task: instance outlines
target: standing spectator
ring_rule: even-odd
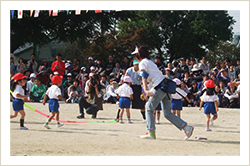
[[[120,70],[121,69],[120,66],[119,62],[116,62],[115,65],[115,69],[114,67],[112,72],[116,75],[117,75],[117,74]]]
[[[191,62],[191,67],[189,68],[190,70],[189,71],[191,76],[191,74],[192,70],[194,66],[196,63],[196,62],[195,58],[192,58],[190,64]]]
[[[228,71],[230,68],[231,62],[230,58],[226,58],[225,61],[226,69],[225,69],[228,73]]]
[[[235,60],[237,61],[237,63],[238,67],[237,65],[235,70],[236,71],[236,75],[237,77],[240,72],[240,59]]]
[[[177,78],[177,70],[178,62],[174,62],[173,65],[173,69],[172,70],[174,74],[174,78]]]
[[[219,83],[222,81],[220,80],[225,80],[226,85],[227,87],[227,85],[230,81],[230,79],[227,75],[227,74],[226,70],[222,68],[221,70],[217,75]]]
[[[52,71],[48,61],[47,60],[43,60],[41,64],[41,66],[44,66],[46,70],[46,74],[48,77],[51,73],[52,75]],[[40,68],[40,67],[39,66],[39,68]]]
[[[14,63],[14,58],[12,57],[10,57],[10,72],[14,74],[16,73],[16,65]]]
[[[219,71],[218,70],[216,67],[212,69],[212,75],[211,73],[210,77],[214,82],[216,85],[219,85],[219,81],[217,76]]]
[[[126,69],[130,67],[129,59],[126,55],[124,58],[124,63],[121,64],[120,68],[122,69],[126,68]]]
[[[36,72],[38,65],[38,64],[35,60],[35,54],[31,54],[31,61],[30,59],[27,63],[27,67],[31,72],[32,73],[37,73],[37,70]]]
[[[202,62],[199,66],[203,71],[203,73],[204,75],[209,73],[209,69],[210,71],[209,66],[206,62],[207,59],[206,56],[203,56],[202,58]]]
[[[186,65],[187,65],[189,70],[187,71],[190,73],[192,66],[189,58],[187,58],[186,61]]]
[[[110,76],[110,74],[115,66],[115,63],[113,61],[113,56],[111,55],[109,55],[109,60],[105,67],[105,74],[106,76]]]
[[[220,65],[217,61],[215,64],[215,67],[213,68],[217,68],[219,72]]]
[[[155,59],[155,63],[161,72],[164,73],[164,65],[162,64],[160,56],[156,56]]]
[[[197,82],[201,82],[203,79],[203,75],[202,77],[203,70],[199,68],[201,67],[198,66],[198,64],[195,64],[191,70],[191,79],[197,81]]]
[[[80,73],[80,69],[78,65],[76,64],[73,65],[73,70],[70,71],[70,72],[72,75],[72,79],[75,80],[77,75]]]
[[[24,72],[27,68],[25,63],[24,65],[24,61],[23,58],[21,58],[18,60],[17,71],[18,72],[24,73]]]
[[[64,81],[63,86],[63,94],[64,98],[66,98],[67,100],[68,96],[68,91],[67,91],[69,86],[71,86],[73,84],[72,75],[73,74],[69,73],[67,75],[67,79],[68,80]]]
[[[186,72],[185,71],[183,80],[184,82],[187,86],[189,89],[191,86],[192,81],[191,78],[189,76],[189,72]]]
[[[184,72],[188,72],[188,70],[189,70],[187,65],[185,64],[185,60],[186,59],[182,58],[180,59],[180,63],[177,67],[177,79],[178,77],[181,81],[182,78],[184,78]]]
[[[77,64],[79,68],[81,68],[81,64],[79,59],[78,58],[74,58],[74,63],[76,66]]]
[[[93,57],[89,57],[88,60],[88,64],[86,64],[85,68],[86,66],[86,73],[90,73],[90,67],[93,66],[94,66],[93,61]]]
[[[89,77],[88,76],[88,74],[86,72],[86,68],[84,67],[82,67],[79,73],[76,77],[77,80],[78,78],[79,82],[79,83],[83,90],[84,90],[85,82],[84,83],[85,79],[85,76]]]
[[[26,90],[28,95],[30,95],[33,87],[35,84],[35,80],[36,76],[35,73],[31,73],[33,74],[30,74],[30,79],[26,84]]]
[[[46,93],[47,89],[45,85],[43,84],[41,84],[40,78],[35,78],[35,84],[32,89],[31,92],[30,98],[35,102],[42,102],[43,99]]]
[[[62,56],[59,52],[56,56],[56,62],[55,60],[52,64],[52,67],[51,68],[53,72],[58,72],[60,76],[63,76],[63,74],[65,70],[65,62],[64,62],[61,60]]]
[[[102,75],[101,74],[104,70],[104,68],[102,64],[102,61],[98,59],[97,58],[96,72],[98,75]]]
[[[40,66],[39,71],[39,73],[35,76],[38,78],[40,78],[41,84],[46,85],[48,84],[48,76],[46,74],[46,68],[44,66]]]
[[[168,62],[166,66],[166,68],[168,68],[172,70],[173,68],[172,63],[170,62]]]
[[[235,65],[231,64],[229,69],[228,72],[228,73],[230,80],[234,80],[236,77],[236,71],[234,70],[234,66]]]

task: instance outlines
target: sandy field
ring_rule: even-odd
[[[173,125],[161,114],[160,124],[156,126],[156,130],[157,140],[145,140],[138,137],[146,133],[146,125],[143,121],[139,110],[131,109],[131,117],[133,124],[127,124],[126,114],[123,115],[125,122],[124,124],[114,123],[65,123],[61,128],[57,128],[54,120],[50,124],[51,130],[42,127],[47,118],[25,107],[26,116],[24,125],[30,129],[25,131],[19,129],[19,122],[20,116],[10,120],[10,156],[240,156],[240,109],[233,109],[219,108],[218,118],[215,122],[211,132],[205,132],[205,122],[206,118],[203,112],[198,110],[198,107],[184,107],[182,113],[182,118],[195,128],[193,134],[189,140],[184,140],[185,135],[183,131],[180,131]],[[60,105],[60,120],[69,120],[80,121],[76,117],[79,113],[79,109],[78,104],[66,104],[64,103]],[[118,105],[112,104],[104,104],[104,110],[98,112],[96,120],[103,121],[107,121],[115,119],[117,113]],[[28,102],[29,105],[44,113],[49,115],[48,104],[44,106],[40,103],[32,103]],[[208,137],[206,141],[199,141],[194,138],[197,136],[203,136]],[[93,121],[90,115],[85,114],[85,119],[79,119],[83,121]],[[10,114],[14,113],[10,102]]]

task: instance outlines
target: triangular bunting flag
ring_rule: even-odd
[[[95,10],[95,13],[101,13],[103,11],[101,10]]]
[[[88,10],[86,10],[86,13],[88,13]]]
[[[14,10],[11,10],[12,20],[14,16]]]
[[[21,19],[23,15],[23,10],[18,10],[18,19]]]
[[[69,10],[67,10],[67,16],[69,14]]]
[[[117,12],[121,11],[123,10],[114,10]]]
[[[81,10],[75,10],[75,13],[76,15],[80,15],[81,14]]]
[[[33,14],[33,10],[30,10],[30,18]]]
[[[58,12],[58,10],[53,10],[52,16],[57,16]]]
[[[35,10],[35,12],[34,17],[38,17],[39,15],[39,10]]]
[[[49,16],[51,16],[52,10],[49,10]]]

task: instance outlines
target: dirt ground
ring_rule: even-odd
[[[189,140],[184,140],[185,135],[183,131],[180,131],[173,125],[161,114],[160,124],[156,126],[156,130],[157,140],[145,140],[138,137],[146,133],[146,124],[142,121],[142,117],[139,110],[131,109],[131,117],[133,124],[127,124],[126,114],[123,115],[125,122],[124,124],[114,123],[64,123],[64,127],[56,128],[55,120],[50,123],[51,130],[42,127],[47,118],[25,107],[26,116],[24,125],[30,129],[25,131],[19,129],[19,122],[20,116],[10,120],[10,156],[240,156],[240,109],[231,109],[219,108],[218,118],[215,122],[211,132],[205,132],[205,122],[206,118],[203,112],[198,110],[198,107],[184,107],[181,115],[183,119],[195,128],[193,134]],[[80,121],[76,117],[79,113],[79,109],[78,104],[65,104],[60,104],[60,120],[69,120]],[[103,121],[115,119],[117,113],[118,105],[104,104],[104,111],[98,111],[97,120]],[[43,106],[41,103],[26,103],[44,113],[49,115],[48,105]],[[194,138],[197,136],[203,136],[207,137],[207,141],[199,141]],[[85,115],[85,119],[80,119],[83,121],[93,121],[90,115]],[[10,114],[14,113],[10,102]],[[21,145],[20,141],[24,142]]]

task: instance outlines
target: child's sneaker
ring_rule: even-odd
[[[58,128],[63,126],[65,124],[61,123],[57,123],[57,125],[56,125]]]
[[[125,122],[123,120],[119,120],[119,123],[123,124]]]
[[[128,120],[128,123],[132,124],[133,122],[130,120]]]
[[[28,128],[24,126],[19,128],[21,129],[19,130],[28,130]]]
[[[209,128],[206,128],[205,131],[213,131]]]
[[[50,129],[49,125],[45,123],[43,126],[48,129]]]
[[[155,132],[156,131],[152,131],[145,134],[146,135],[141,135],[140,138],[145,139],[156,139]]]
[[[156,124],[160,124],[159,119],[158,121],[157,119]]]
[[[185,140],[186,140],[191,137],[192,133],[193,133],[194,127],[186,125],[184,129],[184,131],[186,135]]]
[[[213,126],[213,119],[211,117],[209,124],[209,126]]]

